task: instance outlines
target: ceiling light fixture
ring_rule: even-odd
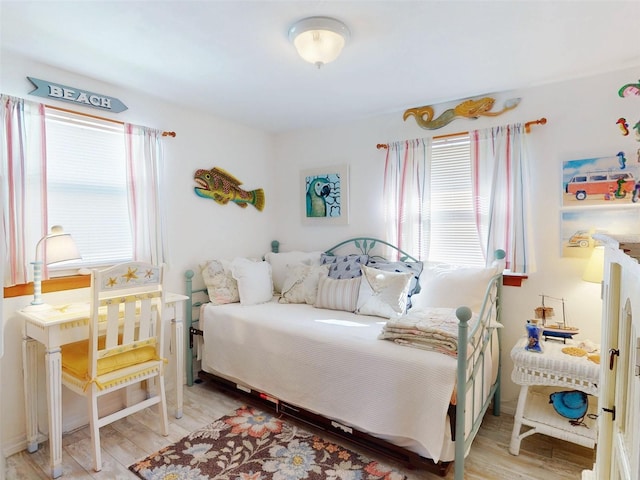
[[[289,30],[289,39],[294,45],[300,56],[305,60],[315,65],[319,68],[323,65],[333,61],[338,57],[347,41],[350,37],[350,32],[346,25],[336,19],[318,16],[303,19],[295,23]]]

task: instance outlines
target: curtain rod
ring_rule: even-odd
[[[525,123],[525,132],[529,134],[531,130],[531,126],[536,125],[544,125],[547,123],[547,119],[544,117],[536,120],[530,121]],[[470,134],[466,130],[465,132],[461,132],[436,136],[433,137],[433,139],[441,139],[463,135]],[[378,149],[388,149],[388,144],[377,144],[376,147]]]
[[[83,116],[101,120],[122,125],[126,124],[124,122],[108,118],[90,114],[76,111],[60,107],[45,104],[45,107],[51,109]],[[165,137],[165,136],[176,137],[176,133],[173,131],[163,131],[162,136]]]

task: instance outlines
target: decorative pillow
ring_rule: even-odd
[[[238,284],[240,303],[243,305],[251,305],[268,302],[273,298],[273,287],[271,275],[271,267],[269,263],[265,261],[254,261],[244,258],[235,258],[232,263],[232,273]]]
[[[413,276],[407,296],[407,310],[411,308],[412,304],[411,299],[412,295],[420,292],[421,288],[419,281],[420,274],[422,273],[424,266],[423,261],[411,262],[409,261],[405,262],[397,261],[395,262],[383,260],[379,260],[370,258],[366,266],[389,272],[409,273]]]
[[[488,283],[492,276],[498,272],[496,267],[483,268],[479,267],[459,267],[448,265],[438,265],[424,270],[420,277],[421,293],[417,294],[412,297],[413,308],[443,307],[456,308],[465,305],[475,312],[480,312]]]
[[[318,290],[315,305],[315,307],[336,310],[341,310],[354,312],[357,306],[358,293],[360,287],[361,277],[356,277],[349,279],[335,279],[328,276],[319,276]]]
[[[289,273],[283,284],[281,296],[279,300],[280,303],[298,303],[315,304],[320,276],[327,277],[329,265],[313,265],[297,264],[289,267]]]
[[[348,279],[358,277],[362,275],[360,266],[366,264],[368,260],[368,255],[356,255],[334,256],[323,253],[320,262],[322,265],[326,264],[330,265],[329,273],[329,277],[336,279]]]
[[[356,312],[358,314],[379,316],[386,318],[392,318],[405,314],[407,309],[408,294],[413,276],[413,273],[406,273],[388,272],[362,265],[362,276],[359,291]]]
[[[202,276],[208,291],[209,299],[212,304],[217,305],[239,302],[240,300],[237,283],[232,274],[231,269],[231,262],[224,260],[211,260],[200,266]]]
[[[289,252],[276,253],[270,252],[265,255],[265,260],[270,263],[272,270],[272,276],[275,293],[281,293],[284,282],[288,274],[288,266],[301,263],[309,265],[319,265],[322,252],[312,252],[293,251]]]
[[[134,344],[129,346],[129,348],[123,347],[121,352],[97,360],[98,375],[102,375],[143,362],[157,358],[155,343],[147,343],[143,342],[140,344]],[[78,378],[86,381],[88,378],[89,359],[88,355],[89,347],[89,340],[83,340],[62,346],[62,370]],[[105,340],[105,336],[100,336],[99,341],[100,348],[104,348]]]

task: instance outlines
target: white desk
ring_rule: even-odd
[[[62,475],[62,452],[61,345],[87,339],[89,334],[89,303],[76,303],[39,311],[21,309],[18,313],[24,318],[23,331],[23,361],[28,451],[32,453],[38,449],[38,420],[37,341],[45,346],[45,366],[49,432],[51,477],[56,478]],[[176,418],[182,418],[184,369],[184,361],[183,302],[189,298],[183,295],[167,293],[165,298],[164,321],[171,320],[171,343],[175,351],[176,385]]]

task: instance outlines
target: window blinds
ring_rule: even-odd
[[[47,148],[47,184],[48,216],[50,225],[62,225],[67,233],[72,233],[83,259],[58,268],[91,267],[122,262],[132,258],[132,238],[127,199],[124,125],[92,119],[71,114],[48,110],[46,114]],[[50,270],[56,269],[53,265]]]
[[[434,140],[432,146],[431,171],[431,194],[430,203],[431,227],[429,260],[472,266],[484,266],[484,258],[480,247],[479,238],[475,222],[472,195],[470,152],[470,144],[469,135],[464,135]]]

